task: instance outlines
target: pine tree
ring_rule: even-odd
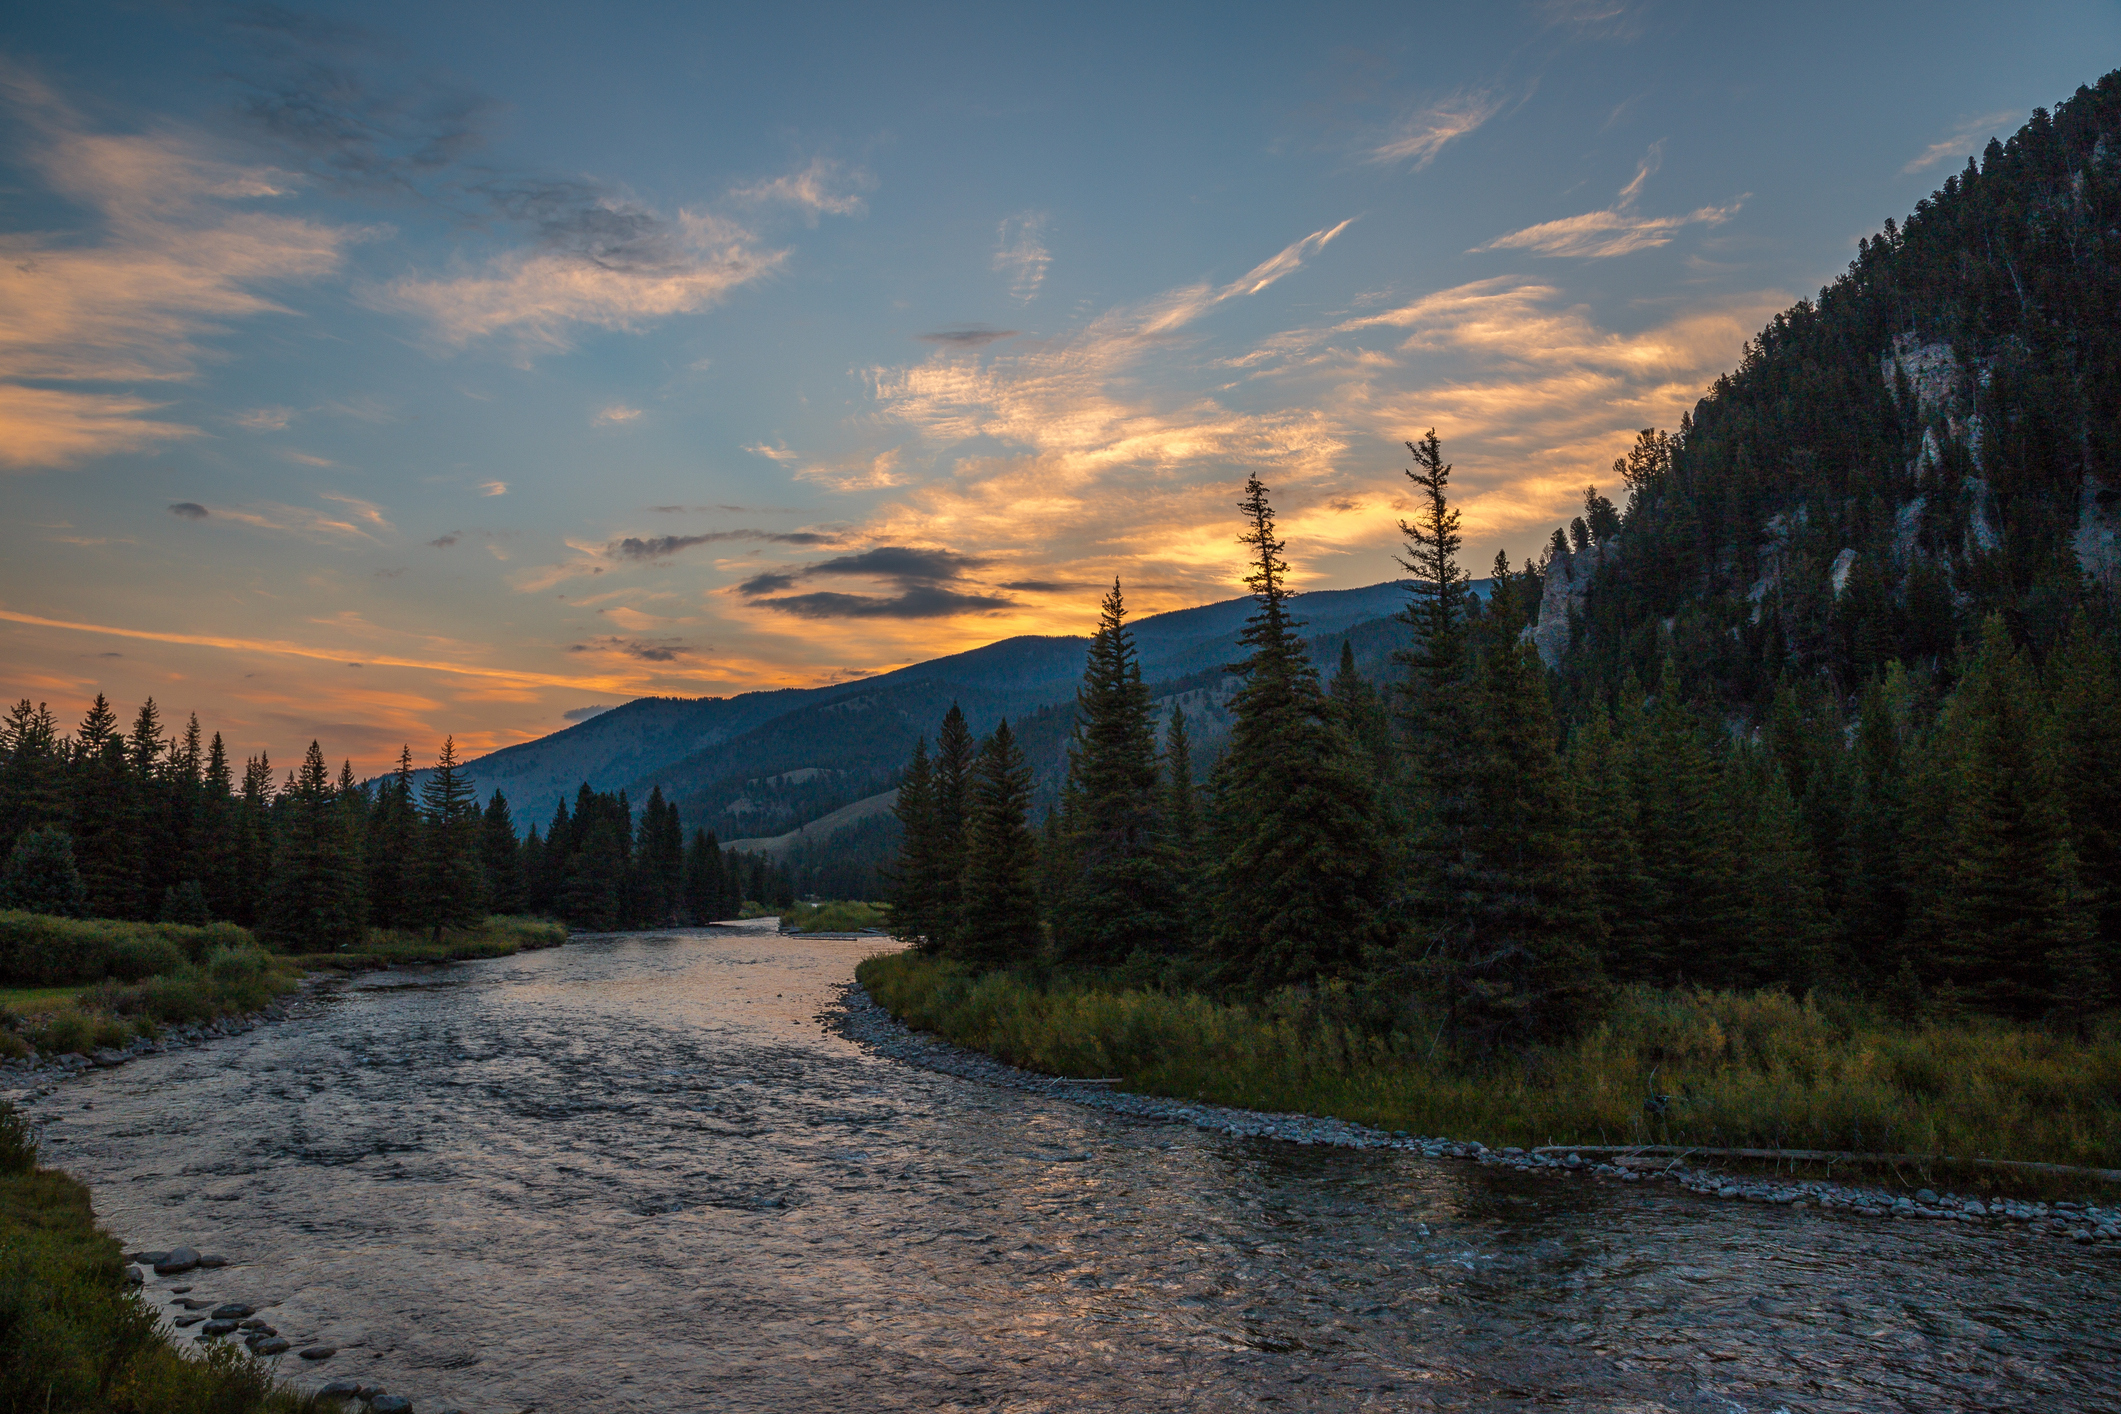
[[[0,851],[11,850],[15,839],[24,831],[48,825],[63,825],[67,812],[63,754],[56,723],[48,706],[23,698],[0,721]]]
[[[287,814],[277,835],[266,902],[256,929],[261,940],[289,951],[329,951],[361,941],[358,878],[348,858],[344,823],[319,744],[313,741],[287,795]]]
[[[415,869],[419,824],[414,800],[413,769],[409,745],[404,745],[393,777],[377,784],[368,816],[362,863],[372,925],[388,929],[416,926]]]
[[[1950,854],[1938,907],[1943,959],[1950,981],[1986,1009],[2020,1016],[2036,1016],[2060,1007],[2075,1013],[2103,1004],[2092,896],[2079,878],[2053,727],[2037,698],[2033,676],[1997,614],[1983,624],[1981,644],[1942,719],[1941,755],[1952,762],[1947,826]]]
[[[1351,643],[1344,638],[1338,668],[1327,689],[1344,728],[1375,783],[1381,800],[1387,800],[1394,789],[1396,746],[1393,740],[1390,718],[1378,689],[1358,672]]]
[[[1747,748],[1725,765],[1726,810],[1738,828],[1740,936],[1736,953],[1725,963],[1722,975],[1705,979],[1751,986],[1786,984],[1801,993],[1832,979],[1827,950],[1832,931],[1817,859],[1801,826],[1800,813],[1781,764],[1765,754]]]
[[[1738,861],[1733,827],[1716,764],[1703,741],[1700,725],[1684,703],[1677,666],[1666,658],[1653,709],[1632,737],[1631,775],[1639,810],[1638,842],[1645,871],[1653,881],[1654,939],[1631,979],[1669,985],[1684,980],[1727,981],[1727,969],[1742,933],[1738,891]]]
[[[1258,993],[1348,976],[1361,964],[1365,949],[1385,940],[1379,905],[1385,886],[1379,806],[1321,687],[1288,608],[1287,568],[1266,487],[1254,476],[1240,505],[1248,526],[1240,540],[1254,552],[1248,583],[1257,606],[1241,635],[1251,654],[1236,669],[1244,679],[1232,702],[1231,746],[1216,775],[1213,946],[1227,980]]]
[[[1651,952],[1655,926],[1654,883],[1645,872],[1638,843],[1639,809],[1632,785],[1626,749],[1602,707],[1571,737],[1570,770],[1577,826],[1576,847],[1602,944],[1603,970],[1610,976],[1633,977],[1645,974],[1644,958]],[[1634,691],[1639,711],[1640,687]]]
[[[232,770],[221,734],[216,731],[207,750],[191,832],[186,848],[187,874],[199,881],[205,906],[212,918],[234,919],[240,907],[239,853],[236,800]]]
[[[719,845],[713,833],[703,830],[696,830],[686,855],[684,890],[684,921],[693,925],[709,924],[727,916],[722,911],[725,888]]]
[[[85,892],[84,907],[89,916],[128,919],[143,918],[146,904],[141,887],[141,814],[138,784],[128,761],[127,740],[116,731],[116,716],[100,692],[74,735],[69,772],[71,837]]]
[[[521,860],[521,849],[505,795],[496,789],[483,815],[480,838],[480,855],[485,880],[487,905],[494,913],[509,915],[522,913],[524,906]]]
[[[1067,805],[1061,826],[1071,865],[1053,922],[1056,951],[1064,961],[1100,967],[1171,949],[1176,910],[1169,858],[1160,835],[1157,795],[1158,776],[1151,700],[1141,676],[1118,579],[1102,603],[1099,626],[1091,638],[1083,681],[1077,693],[1075,734],[1069,751]]]
[[[237,908],[231,920],[245,926],[254,926],[265,906],[269,886],[273,843],[273,782],[269,754],[263,751],[255,758],[247,758],[241,796],[237,809],[234,856],[237,885]]]
[[[1173,876],[1176,916],[1173,932],[1173,947],[1190,952],[1200,932],[1197,911],[1201,896],[1201,830],[1189,732],[1185,712],[1175,701],[1171,707],[1163,755],[1164,784],[1163,823],[1170,869]]]
[[[975,741],[959,705],[953,702],[940,727],[934,766],[934,818],[932,862],[933,921],[939,931],[931,934],[937,946],[948,946],[962,916],[961,900],[969,826],[969,799],[976,752]]]
[[[1026,820],[1031,791],[1031,771],[1004,718],[979,749],[969,794],[970,825],[958,926],[951,947],[952,954],[980,968],[1007,967],[1035,960],[1040,942],[1036,887],[1037,845]]]
[[[1882,679],[1874,679],[1864,691],[1852,755],[1850,821],[1845,836],[1847,886],[1840,918],[1841,952],[1856,978],[1870,988],[1881,988],[1912,962],[1905,947],[1910,915],[1909,889],[1903,869],[1905,816],[1908,808],[1908,783],[1903,751],[1911,726],[1911,692],[1903,666],[1895,659]]]
[[[918,741],[899,786],[893,809],[902,829],[901,845],[889,878],[891,934],[901,942],[933,949],[940,944],[944,930],[938,926],[938,821],[933,774],[924,737]]]
[[[58,827],[45,825],[18,834],[0,876],[0,908],[67,917],[79,916],[86,896],[76,867],[70,837]]]
[[[480,862],[480,819],[474,783],[459,770],[452,736],[446,738],[435,767],[420,789],[421,807],[413,889],[416,911],[412,926],[426,928],[437,941],[443,928],[476,925],[486,914]]]
[[[2098,933],[2110,948],[2121,943],[2121,673],[2111,641],[2102,641],[2088,615],[2078,612],[2059,652],[2052,657],[2046,671],[2046,689],[2060,757],[2060,774],[2081,881],[2098,898]]]
[[[1601,987],[1597,919],[1576,844],[1575,804],[1560,755],[1543,672],[1533,646],[1518,639],[1517,601],[1506,562],[1500,566],[1490,614],[1492,636],[1474,696],[1474,732],[1462,748],[1469,761],[1470,808],[1450,877],[1457,917],[1444,916],[1435,956],[1446,982],[1447,1020],[1460,1038],[1482,1046],[1562,1035],[1589,1015]]]

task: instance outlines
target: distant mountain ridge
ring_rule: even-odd
[[[626,789],[636,804],[658,786],[680,805],[686,828],[714,828],[724,839],[777,837],[890,788],[917,738],[932,733],[951,701],[959,702],[978,732],[1005,716],[1016,726],[1042,776],[1054,782],[1088,642],[1087,637],[1023,635],[850,682],[809,689],[777,689],[721,698],[640,698],[539,739],[502,749],[466,763],[483,799],[504,791],[520,830],[544,825],[584,782],[596,790]],[[1186,697],[1188,714],[1200,714],[1195,745],[1211,753],[1222,734],[1214,690],[1226,665],[1242,657],[1240,634],[1255,602],[1247,596],[1141,618],[1132,625],[1146,679],[1160,698]],[[1358,588],[1305,592],[1296,602],[1325,672],[1346,636],[1367,676],[1379,677],[1406,630],[1396,619],[1409,594],[1406,580]]]

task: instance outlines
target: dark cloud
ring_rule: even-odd
[[[453,546],[459,542],[462,533],[456,531],[452,531],[426,543],[432,548],[445,549]]]
[[[591,705],[567,710],[561,713],[563,720],[573,723],[584,721],[610,710],[607,705]]]
[[[795,573],[767,571],[756,575],[738,584],[739,593],[753,597],[780,592],[794,587],[798,577]]]
[[[168,508],[171,513],[181,518],[192,520],[206,519],[210,513],[203,505],[191,502],[172,503]]]
[[[653,641],[607,636],[589,642],[570,645],[568,651],[575,653],[615,653],[646,662],[671,662],[694,651],[687,645],[677,640]]]
[[[83,655],[106,659],[118,659],[124,656],[121,652],[113,651],[104,651],[91,655]]]
[[[983,567],[991,562],[983,558],[967,556],[947,550],[892,546],[883,546],[808,567],[802,573],[805,577],[817,575],[867,576],[897,580],[905,587],[961,578],[966,572]]]
[[[684,511],[685,507],[678,505],[666,505],[662,506],[652,506],[648,510],[658,513],[676,513]]]
[[[1019,331],[999,329],[984,325],[974,325],[917,334],[915,338],[919,341],[951,347],[975,348],[1016,336]]]
[[[752,541],[807,546],[827,546],[839,543],[841,536],[809,532],[775,532],[741,529],[686,536],[630,537],[613,543],[608,549],[620,559],[639,561],[662,559],[682,550],[705,544],[730,541]]]
[[[1014,601],[1000,596],[964,593],[935,586],[919,586],[896,596],[874,596],[827,592],[818,592],[754,600],[756,604],[800,617],[817,619],[856,618],[931,619],[1014,607]]]
[[[1001,583],[998,587],[1006,590],[1031,593],[1052,593],[1084,590],[1096,586],[1070,582],[1039,580],[1019,580]]]

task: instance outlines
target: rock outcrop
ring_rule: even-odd
[[[1619,561],[1622,539],[1617,535],[1581,551],[1555,554],[1547,566],[1537,624],[1528,632],[1544,666],[1551,669],[1558,665],[1571,644],[1571,614],[1580,614],[1585,595],[1597,572],[1606,564]]]

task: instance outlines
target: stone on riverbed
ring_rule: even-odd
[[[211,1313],[215,1320],[234,1320],[239,1321],[254,1315],[255,1308],[249,1305],[237,1303],[227,1303],[215,1307]]]
[[[356,1397],[361,1387],[357,1381],[348,1378],[327,1383],[318,1393],[321,1399],[347,1399]]]
[[[196,1269],[201,1263],[200,1255],[194,1248],[180,1247],[161,1254],[161,1259],[153,1263],[157,1275],[176,1275]]]
[[[200,1256],[197,1265],[203,1269],[216,1269],[225,1267],[229,1264],[229,1260],[226,1256],[209,1254]]]
[[[273,1336],[261,1332],[250,1337],[246,1343],[253,1353],[261,1357],[268,1357],[283,1353],[291,1347],[291,1342],[285,1338]]]
[[[197,1315],[187,1315],[174,1318],[173,1325],[179,1328],[186,1328],[204,1321],[205,1317]]]
[[[201,1336],[215,1337],[234,1333],[238,1328],[237,1321],[225,1319],[213,1319],[207,1321],[201,1328]]]
[[[305,1360],[319,1361],[331,1358],[337,1353],[336,1347],[325,1345],[316,1345],[304,1349],[299,1352],[299,1357]]]
[[[408,1397],[384,1394],[378,1396],[371,1401],[370,1408],[371,1414],[412,1414],[413,1406]]]

